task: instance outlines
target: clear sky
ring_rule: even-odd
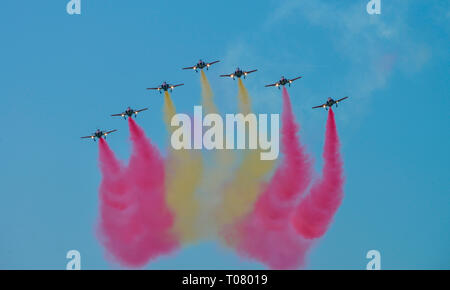
[[[165,153],[167,138],[162,117],[163,100],[159,94],[144,90],[165,80],[187,84],[174,92],[173,99],[179,112],[192,113],[194,105],[201,104],[199,75],[179,68],[192,65],[200,58],[211,61],[221,59],[207,72],[218,104],[223,113],[236,112],[237,85],[232,80],[219,78],[218,74],[231,73],[238,64],[244,69],[259,69],[244,82],[252,96],[254,111],[262,113],[279,113],[281,109],[281,91],[262,87],[283,75],[287,77],[304,76],[289,89],[297,119],[302,127],[302,139],[315,160],[316,168],[320,171],[326,113],[310,108],[321,103],[328,97],[352,97],[335,110],[342,147],[346,177],[345,198],[330,229],[308,255],[308,269],[364,269],[367,262],[366,253],[373,248],[381,252],[382,269],[450,269],[450,114],[449,85],[450,1],[382,0],[381,15],[369,15],[366,11],[367,0],[345,1],[156,1],[82,0],[82,16],[68,16],[65,8],[67,1],[7,1],[1,3],[0,33],[0,269],[65,269],[67,251],[75,249],[81,252],[83,269],[115,268],[108,263],[94,232],[98,213],[98,189],[101,178],[97,164],[97,145],[78,139],[98,128],[120,130],[107,140],[113,149],[123,160],[128,157],[130,149],[126,122],[109,118],[109,114],[120,112],[128,106],[151,108],[137,120],[155,144]],[[147,265],[149,269],[263,269],[262,263],[241,259],[231,250],[212,241],[184,247]]]

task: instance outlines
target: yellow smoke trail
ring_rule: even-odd
[[[260,160],[260,156],[261,150],[245,150],[242,162],[235,171],[231,180],[224,189],[223,194],[223,199],[217,212],[218,223],[220,227],[230,225],[237,221],[251,211],[255,202],[259,196],[261,183],[273,169],[275,161]],[[241,79],[239,79],[238,86],[239,90],[238,97],[240,111],[245,115],[251,112],[251,99]]]
[[[215,235],[217,230],[217,225],[215,220],[211,218],[222,200],[222,193],[226,180],[230,178],[232,173],[232,168],[235,158],[235,152],[231,150],[213,150],[209,152],[204,151],[204,163],[205,168],[201,186],[198,191],[201,204],[201,210],[199,224],[202,235],[207,236]],[[219,112],[213,98],[213,93],[211,87],[204,71],[201,72],[202,103],[204,114],[214,113],[218,114]],[[225,144],[222,145],[225,149]]]
[[[251,113],[251,108],[250,97],[248,92],[243,83],[241,79],[239,77],[238,84],[238,90],[239,108],[241,113],[245,115]]]
[[[164,98],[164,121],[165,121],[168,132],[172,133],[174,130],[175,129],[171,127],[171,121],[172,117],[176,114],[176,110],[172,100],[168,91],[165,91]]]
[[[213,113],[218,113],[218,111],[213,99],[213,93],[209,82],[203,70],[201,72],[201,78],[202,98],[202,105],[204,110],[206,114]]]
[[[166,179],[165,183],[166,187],[168,205],[175,213],[174,231],[182,243],[192,242],[198,238],[197,223],[199,208],[198,202],[195,195],[197,187],[201,181],[203,167],[201,155],[193,150],[175,150],[170,147],[168,157],[165,164],[166,174]],[[165,91],[164,114],[164,118],[167,128],[171,134],[174,130],[170,124],[171,118],[175,115],[176,110],[169,93]]]

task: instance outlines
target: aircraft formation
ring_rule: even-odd
[[[233,79],[242,77],[246,80],[247,75],[257,71],[257,69],[247,71],[240,69],[242,68],[237,67],[233,73],[229,74],[223,74],[219,77],[229,77]],[[196,72],[205,68],[208,70],[210,66],[216,63],[221,62],[219,60],[211,62],[205,62],[200,59],[195,65],[188,67],[181,68],[184,70],[193,70]],[[146,90],[155,90],[160,93],[169,91],[172,92],[175,87],[183,86],[184,83],[174,85],[165,81],[160,85],[156,87],[148,88]],[[106,139],[106,136],[109,134],[117,131],[116,129],[108,131],[97,129],[95,132],[88,136],[80,137],[83,139],[92,139],[95,141],[102,138]],[[289,85],[290,86],[295,81],[302,78],[302,76],[296,77],[292,79],[288,79],[282,76],[280,80],[276,82],[271,84],[265,85],[265,87],[276,87],[281,90],[281,86]],[[144,108],[139,110],[135,110],[129,107],[124,112],[117,114],[112,114],[113,117],[119,116],[125,119],[134,117],[136,118],[139,112],[148,110],[148,108]],[[324,108],[327,110],[334,105],[337,107],[340,102],[348,98],[347,96],[337,100],[329,97],[326,102],[321,105],[312,107],[313,109],[320,108]]]

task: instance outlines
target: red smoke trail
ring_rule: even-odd
[[[238,240],[235,246],[240,254],[254,258],[266,264],[271,268],[280,269],[291,269],[303,266],[305,254],[311,243],[304,240],[296,233],[290,222],[297,200],[306,190],[311,180],[312,169],[310,159],[298,138],[298,126],[295,120],[287,90],[283,87],[282,141],[281,149],[284,156],[282,161],[271,180],[255,205],[253,212],[241,222],[236,225]]]
[[[343,169],[343,165],[340,154],[340,146],[335,123],[334,114],[330,107],[326,128],[326,136],[323,156],[324,160],[324,164],[322,176],[312,187],[309,194],[301,202],[296,210],[293,220],[293,224],[299,234],[309,239],[314,239],[323,236],[332,221],[333,217],[341,203],[343,198],[343,186],[344,182]]]
[[[150,142],[141,128],[130,118],[129,123],[132,145],[132,153],[127,167],[120,164],[104,140],[100,140],[100,166],[103,178],[100,188],[100,213],[99,236],[102,243],[115,260],[125,267],[142,267],[151,259],[169,252],[175,248],[178,244],[171,232],[174,217],[167,207],[164,194],[165,190],[164,186],[165,174],[163,161],[158,151]]]

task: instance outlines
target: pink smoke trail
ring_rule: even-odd
[[[304,265],[304,257],[311,243],[303,239],[296,233],[290,222],[297,200],[306,190],[311,180],[312,170],[311,161],[304,148],[300,143],[298,136],[299,127],[295,120],[287,90],[283,87],[282,141],[281,150],[284,155],[281,163],[256,203],[253,212],[242,221],[236,225],[238,242],[235,246],[240,254],[244,256],[249,256],[262,262],[274,269],[294,269]]]
[[[145,135],[144,131],[130,118],[129,123],[132,145],[132,152],[128,167],[123,166],[116,158],[104,140],[100,140],[100,166],[103,178],[100,188],[100,221],[98,231],[100,240],[107,250],[113,260],[117,261],[120,265],[134,268],[144,266],[149,260],[168,253],[177,247],[178,242],[171,232],[174,217],[168,208],[164,196],[165,190],[164,186],[165,174],[163,161],[158,151],[150,142]]]
[[[312,187],[309,194],[303,199],[296,210],[293,220],[293,224],[297,232],[307,239],[314,239],[323,236],[331,223],[333,218],[343,199],[343,188],[344,182],[343,165],[340,153],[340,145],[335,122],[334,113],[330,107],[326,128],[326,136],[323,156],[324,160],[324,164],[322,176]]]

